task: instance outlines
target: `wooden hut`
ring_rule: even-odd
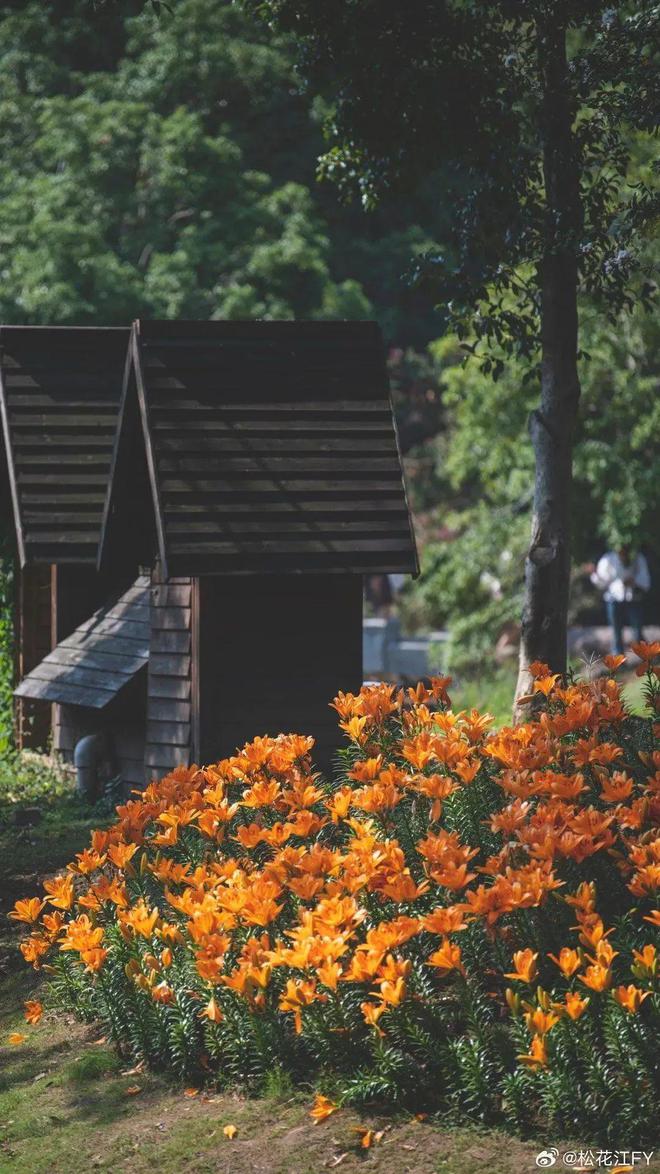
[[[374,323],[245,322],[181,323],[135,323],[99,560],[101,569],[112,562],[148,482],[152,525],[139,507],[143,549],[137,552],[141,563],[153,558],[152,638],[149,667],[146,766],[158,773],[192,757],[205,762],[230,752],[250,736],[294,728],[316,737],[318,760],[327,764],[337,743],[336,716],[327,704],[338,689],[358,689],[362,678],[362,577],[370,571],[417,572],[417,560],[403,483],[380,334]],[[141,422],[144,450],[142,465],[134,459],[136,422]]]
[[[99,581],[110,581],[119,567],[150,568],[144,762],[145,777],[158,776],[180,763],[213,761],[255,735],[292,729],[315,736],[317,762],[327,767],[338,742],[336,717],[328,702],[339,689],[358,689],[362,679],[362,579],[367,572],[417,572],[415,545],[406,501],[380,334],[374,323],[248,322],[137,322],[132,329],[98,550]],[[125,639],[117,625],[126,624],[132,598],[113,601],[90,628],[81,624],[71,638],[79,643],[100,629],[104,655],[112,655],[112,641]],[[105,686],[97,675],[88,683],[101,699]],[[144,641],[146,633],[131,630],[129,638]],[[141,595],[139,624],[145,622],[145,603]]]
[[[39,667],[55,646],[71,637],[78,625],[135,576],[135,569],[119,563],[102,574],[97,571],[97,553],[121,398],[129,332],[127,328],[62,328],[5,326],[0,329],[0,409],[4,442],[2,449],[2,483],[4,554],[15,561],[15,652],[17,680],[25,685],[17,690],[16,727],[18,745],[45,747],[51,739],[55,749],[69,758],[77,733],[77,709],[68,708],[75,691],[48,688],[47,670]],[[77,653],[54,655],[72,670]]]

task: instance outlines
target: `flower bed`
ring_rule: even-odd
[[[660,1082],[657,946],[660,927],[660,753],[656,748],[660,646],[640,645],[651,717],[629,718],[613,676],[567,685],[537,664],[529,720],[493,733],[489,714],[451,712],[445,678],[403,692],[384,684],[333,701],[348,741],[337,781],[327,783],[312,771],[312,740],[296,734],[256,739],[233,757],[205,769],[179,769],[117,809],[115,826],[93,833],[90,846],[38,896],[18,902],[12,916],[31,927],[20,947],[28,963],[50,970],[49,998],[85,1017],[101,1020],[127,1055],[171,1068],[181,1079],[258,1085],[275,1066],[314,1083],[335,1100],[413,1105],[418,1110],[450,1109],[483,1120],[504,1120],[520,1131],[533,1125],[641,1141],[653,1133]],[[40,1004],[27,1005],[27,1020],[39,1019]],[[612,672],[621,658],[605,658]]]

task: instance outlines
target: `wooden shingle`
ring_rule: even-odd
[[[134,375],[132,393],[138,397],[154,506],[160,558],[169,575],[326,573],[418,572],[417,558],[404,487],[380,333],[371,322],[258,322],[136,322],[131,347]]]
[[[17,697],[28,697],[98,709],[104,708],[148,661],[150,641],[150,581],[148,576],[140,576],[122,596],[99,610],[59,644],[26,676],[15,691]]]
[[[130,332],[126,328],[30,327],[3,326],[0,332],[0,404],[20,563],[95,563],[96,559]]]

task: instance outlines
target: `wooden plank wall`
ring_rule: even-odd
[[[52,645],[51,566],[29,565],[21,570],[16,569],[15,610],[15,675],[17,684],[50,652]],[[16,743],[19,749],[47,749],[51,731],[51,706],[49,702],[20,698],[15,702],[15,731]]]
[[[258,735],[296,732],[316,737],[315,761],[322,770],[329,771],[335,752],[345,742],[338,728],[338,715],[328,705],[339,690],[358,691],[362,680],[362,580],[360,575],[238,576],[200,578],[199,631],[200,761],[205,764],[234,753],[235,748]]]
[[[152,575],[151,639],[148,675],[147,730],[144,768],[147,783],[152,777],[161,777],[176,766],[190,764],[192,753],[191,675],[192,649],[192,602],[193,586],[191,578],[173,578],[163,581],[158,565]]]

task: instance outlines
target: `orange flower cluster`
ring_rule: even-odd
[[[575,1022],[588,1011],[592,999],[606,996],[629,1014],[641,1013],[655,988],[656,946],[640,939],[634,957],[614,948],[615,926],[605,930],[588,870],[596,857],[611,876],[621,910],[650,935],[660,929],[660,755],[650,746],[639,754],[623,730],[628,717],[613,678],[565,685],[543,665],[535,665],[531,720],[491,733],[491,716],[450,711],[446,677],[405,691],[384,683],[339,696],[332,702],[348,739],[344,777],[335,785],[323,781],[311,765],[312,739],[297,735],[257,738],[234,756],[207,768],[179,768],[118,808],[115,826],[93,833],[90,846],[61,875],[46,883],[44,897],[18,901],[12,916],[31,928],[21,951],[35,967],[52,957],[99,993],[108,969],[161,1011],[196,1000],[199,1020],[221,1040],[240,1006],[249,1014],[283,1017],[297,1036],[309,1030],[345,1033],[356,1029],[382,1036],[399,1015],[415,1015],[422,1005],[446,1002],[452,989],[475,981],[523,1021],[532,1041],[519,1062],[534,1071],[548,1064],[548,1037],[560,1022]],[[530,915],[547,909],[574,939],[529,945]],[[542,979],[533,1003],[504,988],[504,977],[529,987]],[[474,934],[501,962],[482,973]]]

